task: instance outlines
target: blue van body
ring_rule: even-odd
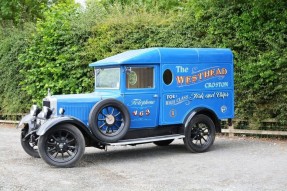
[[[130,112],[131,116],[131,123],[130,128],[153,128],[162,125],[171,125],[184,123],[185,118],[190,112],[199,108],[207,108],[215,113],[219,119],[226,119],[234,117],[234,91],[233,68],[233,56],[230,49],[196,48],[150,48],[144,49],[128,51],[90,64],[91,67],[99,68],[106,67],[120,67],[120,87],[117,89],[110,89],[96,88],[94,93],[87,94],[65,95],[56,95],[52,97],[57,98],[57,108],[64,108],[66,112],[65,114],[76,117],[88,126],[88,117],[91,109],[97,101],[107,98],[114,98],[124,103]],[[154,67],[153,82],[154,86],[150,88],[127,89],[125,85],[126,84],[125,67],[144,67]],[[165,70],[170,70],[172,74],[172,82],[166,85],[163,80],[163,74]]]
[[[41,110],[36,104],[32,106],[29,114],[22,118],[18,126],[23,126],[21,136],[21,144],[26,153],[34,157],[40,157],[50,165],[58,167],[71,167],[82,157],[86,146],[92,146],[101,149],[105,149],[109,146],[126,145],[133,145],[147,143],[153,143],[159,146],[166,146],[176,139],[183,139],[187,149],[192,152],[206,152],[213,144],[216,132],[221,132],[220,120],[226,119],[230,122],[234,115],[234,90],[233,67],[233,55],[230,49],[202,48],[146,48],[148,49],[132,50],[89,64],[95,69],[95,88],[94,93],[65,95],[55,95],[51,96],[49,91],[47,97],[43,99],[43,106]]]

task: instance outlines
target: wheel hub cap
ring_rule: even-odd
[[[64,142],[57,142],[57,144],[56,149],[60,152],[66,152],[68,149],[68,143],[67,145],[66,141],[62,141]]]
[[[109,125],[113,125],[115,121],[115,119],[113,115],[107,115],[105,121],[106,119],[106,123]]]

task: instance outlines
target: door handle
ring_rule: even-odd
[[[158,94],[154,94],[153,96],[154,98],[158,98]]]

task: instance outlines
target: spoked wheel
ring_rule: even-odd
[[[40,155],[44,161],[50,165],[58,167],[71,167],[75,165],[78,160],[80,160],[84,153],[85,147],[85,141],[83,136],[80,130],[75,127],[71,125],[62,125],[53,128],[49,130],[42,136],[40,136],[38,146]]]
[[[188,125],[185,130],[185,134],[184,143],[187,149],[191,151],[192,152],[204,152],[208,150],[212,145],[215,139],[215,127],[214,123],[208,116],[200,114],[196,116],[192,119]]]
[[[120,102],[116,100],[112,99],[107,99],[97,103],[92,110],[90,114],[89,120],[91,129],[93,133],[96,137],[102,141],[107,142],[113,142],[117,141],[123,137],[126,133],[129,127],[130,121],[130,117],[128,111],[124,105]]]
[[[22,130],[20,139],[21,145],[25,152],[29,155],[36,158],[40,158],[40,156],[38,152],[38,145],[37,147],[38,137],[34,134],[29,135],[26,139],[25,136],[27,135],[28,129],[25,128],[23,129]]]
[[[157,141],[153,142],[153,143],[158,146],[167,146],[171,144],[174,140],[175,139],[172,139],[170,140]]]
[[[121,111],[117,108],[113,106],[105,106],[107,107],[103,107],[99,113],[97,120],[99,131],[100,129],[101,133],[107,136],[114,136],[120,133],[122,130],[124,126],[123,119]]]

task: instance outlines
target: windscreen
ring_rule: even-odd
[[[120,83],[120,68],[98,68],[96,69],[95,70],[95,88],[112,89],[119,89]]]

